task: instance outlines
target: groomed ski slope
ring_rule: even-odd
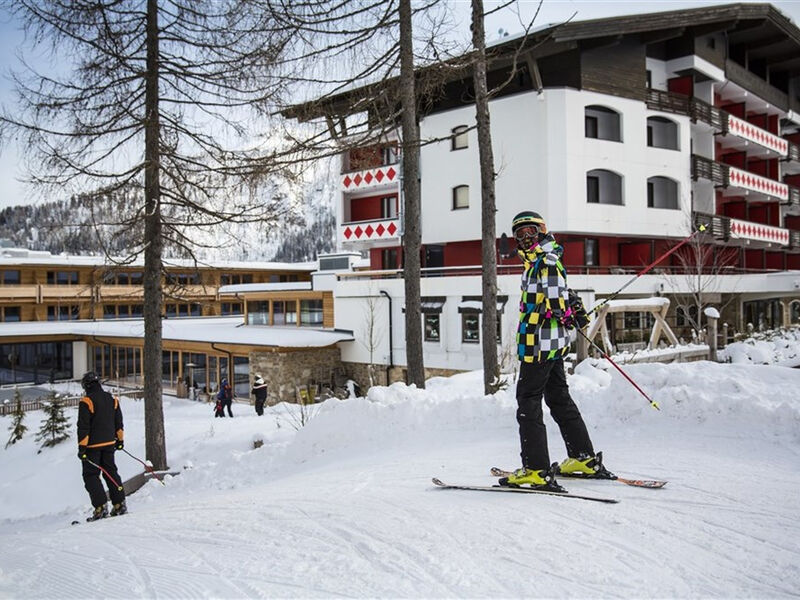
[[[517,467],[518,454],[513,387],[490,397],[482,397],[480,372],[429,381],[425,391],[398,384],[372,390],[368,398],[326,402],[304,429],[292,429],[285,404],[272,408],[261,419],[247,406],[237,404],[235,419],[213,419],[211,406],[165,397],[168,454],[173,468],[189,467],[162,487],[153,481],[129,498],[130,515],[72,527],[69,522],[89,512],[72,441],[37,455],[33,440],[40,416],[27,415],[27,438],[0,454],[0,598],[505,597],[768,598],[797,597],[800,558],[800,370],[776,366],[706,363],[627,366],[626,370],[663,408],[658,413],[606,363],[583,363],[569,380],[598,450],[603,450],[609,468],[627,476],[669,479],[663,490],[637,489],[609,482],[562,480],[568,490],[620,498],[620,504],[610,505],[551,497],[438,490],[429,481],[434,476],[451,483],[491,484],[490,466]],[[143,456],[143,403],[124,400],[127,450]],[[556,426],[547,420],[553,461],[565,456]],[[123,455],[117,457],[125,478],[137,473],[139,464]],[[256,437],[264,438],[264,447],[251,449]]]

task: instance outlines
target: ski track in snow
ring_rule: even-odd
[[[371,399],[331,403],[298,435],[272,420],[237,414],[237,419],[209,423],[206,406],[172,400],[167,413],[167,435],[176,465],[190,460],[194,467],[161,486],[153,482],[129,498],[130,514],[93,523],[69,524],[79,510],[69,494],[83,495],[78,471],[62,480],[65,497],[51,513],[29,512],[0,520],[0,598],[524,597],[587,598],[797,598],[800,557],[800,445],[788,426],[769,432],[775,418],[769,407],[749,407],[739,421],[729,405],[732,386],[715,399],[712,385],[704,385],[700,372],[682,364],[673,368],[638,369],[642,379],[658,379],[663,413],[645,412],[609,379],[587,372],[576,390],[596,447],[604,451],[606,466],[624,476],[669,479],[661,490],[640,489],[603,481],[561,480],[570,491],[619,498],[621,504],[609,505],[554,497],[490,494],[434,488],[431,476],[456,484],[490,485],[489,466],[516,467],[518,448],[512,390],[489,399],[471,396],[463,390],[481,380],[453,378],[451,393],[442,381],[432,382],[431,391],[386,387]],[[142,454],[133,441],[141,432],[141,403],[124,405],[133,454]],[[704,389],[702,400],[688,407],[685,380],[675,380],[675,373],[693,373],[695,387]],[[564,450],[555,425],[547,419],[552,460],[561,460]],[[800,399],[786,398],[781,418],[794,419]],[[800,388],[800,371],[788,372],[780,390]],[[767,396],[756,376],[739,388]],[[266,440],[262,449],[248,450],[255,430]],[[734,406],[745,406],[748,399],[736,396]]]

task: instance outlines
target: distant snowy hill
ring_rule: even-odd
[[[249,404],[235,404],[233,419],[213,419],[211,405],[164,397],[167,450],[171,466],[183,473],[161,485],[153,481],[128,499],[130,514],[93,523],[68,524],[90,512],[72,441],[37,454],[32,432],[0,455],[0,598],[191,598],[336,597],[407,598],[547,597],[572,598],[796,598],[800,569],[800,370],[772,365],[696,363],[628,365],[626,370],[663,408],[656,412],[605,360],[583,362],[569,382],[598,450],[604,450],[606,466],[622,475],[670,480],[662,490],[636,489],[615,482],[560,480],[572,492],[615,497],[621,503],[610,505],[553,497],[438,490],[430,483],[433,476],[450,483],[492,485],[489,467],[515,468],[520,460],[513,387],[484,397],[481,372],[428,380],[425,391],[399,383],[370,389],[369,396],[312,406],[316,415],[298,432],[290,415],[298,406],[277,405],[258,418]],[[144,455],[143,402],[123,399],[127,450]],[[565,457],[557,426],[546,418],[552,460]],[[140,465],[125,455],[117,455],[125,479],[139,472]],[[29,413],[27,424],[35,431],[40,416]],[[2,417],[0,430],[8,428],[9,417]]]
[[[318,253],[333,251],[335,244],[335,224],[334,201],[338,189],[334,161],[320,161],[302,182],[291,187],[266,187],[262,194],[272,194],[280,197],[284,210],[278,222],[228,225],[208,230],[193,229],[190,237],[197,245],[195,253],[198,258],[209,261],[220,260],[272,260],[290,262],[314,260]],[[9,207],[0,212],[0,239],[7,239],[15,246],[61,254],[101,255],[105,246],[112,255],[123,256],[141,240],[142,232],[128,227],[103,227],[98,232],[92,223],[117,222],[121,204],[131,206],[138,200],[123,197],[101,198],[92,202],[80,197]],[[179,247],[165,249],[165,256],[186,257],[186,252]]]

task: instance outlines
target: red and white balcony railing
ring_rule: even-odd
[[[396,240],[399,238],[400,226],[400,217],[360,222],[345,223],[339,226],[339,234],[340,238],[344,243],[369,242]]]
[[[790,230],[772,226],[730,218],[730,238],[735,239],[743,239],[778,244],[784,246],[789,246],[790,242]]]
[[[387,165],[346,173],[341,175],[340,183],[342,192],[353,192],[395,184],[399,183],[399,176],[398,165]]]
[[[788,141],[759,127],[739,118],[729,114],[727,119],[728,121],[728,133],[758,144],[771,151],[775,152],[784,157],[787,157],[789,152],[789,145]]]
[[[769,178],[754,174],[744,170],[729,166],[729,185],[767,195],[785,201],[789,199],[789,189],[788,185]]]

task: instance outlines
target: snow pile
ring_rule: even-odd
[[[800,554],[798,438],[800,429],[800,370],[774,366],[707,363],[625,365],[623,370],[662,407],[659,413],[605,360],[587,360],[569,378],[570,389],[609,468],[628,476],[669,479],[664,490],[642,490],[608,482],[561,480],[572,492],[618,497],[618,506],[512,494],[471,494],[431,489],[433,475],[451,483],[490,484],[489,466],[519,467],[515,386],[484,397],[481,372],[428,380],[425,390],[399,383],[371,389],[367,397],[317,404],[304,427],[295,428],[301,407],[284,404],[267,408],[262,418],[244,404],[233,405],[235,418],[213,419],[211,404],[164,397],[167,448],[171,467],[182,472],[161,484],[151,481],[128,499],[130,515],[70,528],[69,521],[86,516],[88,505],[73,442],[37,453],[33,438],[42,412],[27,414],[28,435],[0,453],[0,597],[118,597],[210,597],[521,597],[533,594],[530,577],[508,577],[510,563],[537,572],[535,595],[545,597],[790,597],[795,594]],[[144,458],[144,402],[123,399],[127,451]],[[564,449],[556,425],[546,417],[551,460],[563,459]],[[781,473],[766,485],[745,485],[730,473]],[[117,461],[124,480],[140,472],[139,463],[119,453]],[[588,557],[578,579],[563,575],[576,556]],[[66,410],[74,428],[75,409]]]
[[[800,326],[789,329],[776,330],[755,335],[748,339],[730,344],[720,352],[720,359],[736,364],[774,364],[791,367],[800,366]]]

